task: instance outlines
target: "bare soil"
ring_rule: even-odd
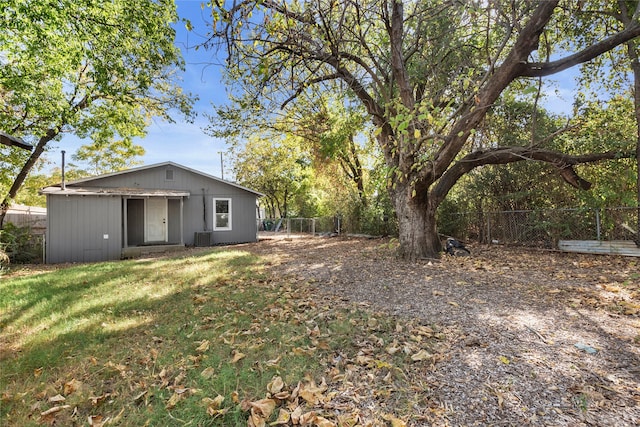
[[[273,238],[247,248],[269,258],[273,273],[308,283],[317,297],[331,300],[333,304],[366,306],[410,322],[419,321],[446,334],[446,345],[442,346],[430,369],[414,369],[410,374],[416,397],[408,425],[495,426],[640,426],[640,259],[614,256],[584,255],[498,246],[470,247],[472,255],[468,257],[448,257],[438,260],[409,263],[395,258],[395,241],[386,239],[336,238],[277,239]]]

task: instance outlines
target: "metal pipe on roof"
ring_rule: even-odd
[[[62,156],[61,173],[62,176],[61,181],[61,189],[64,190],[66,189],[65,178],[65,150],[62,150],[61,152]]]

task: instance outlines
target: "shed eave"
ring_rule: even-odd
[[[53,187],[46,187],[39,191],[42,195],[86,196],[114,196],[137,197],[190,197],[190,192],[186,190],[143,189],[135,188],[109,188],[87,187],[67,187],[63,189],[60,187],[55,186]]]

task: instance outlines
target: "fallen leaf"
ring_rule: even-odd
[[[218,395],[213,399],[207,397],[202,399],[202,403],[206,405],[207,409],[207,413],[214,418],[218,416],[226,414],[229,410],[229,407],[221,409],[222,404],[224,400],[224,396]]]
[[[266,421],[271,415],[275,409],[277,403],[272,399],[263,399],[258,401],[248,403],[250,404],[251,410],[249,421],[249,425],[252,425],[256,427],[262,427],[266,425]]]
[[[62,405],[60,406],[55,406],[45,411],[40,414],[41,416],[45,416],[49,415],[62,411],[62,410],[70,408],[70,405]]]
[[[59,394],[51,397],[47,400],[51,403],[58,403],[66,401],[66,398]]]
[[[75,392],[81,387],[82,383],[74,378],[74,379],[71,380],[65,383],[63,389],[63,393],[66,397],[67,396]]]
[[[200,373],[200,376],[206,379],[210,379],[214,374],[214,369],[213,367],[209,367],[205,369]]]
[[[316,427],[336,427],[336,424],[329,420],[325,418],[320,416],[316,416],[314,420],[314,423]]]
[[[447,303],[455,307],[459,307],[459,304],[457,302],[453,301],[450,301]]]
[[[282,356],[280,356],[275,359],[272,359],[265,362],[265,366],[270,367],[277,367],[278,365],[278,364],[282,358]]]
[[[207,351],[209,351],[208,350],[210,346],[210,342],[209,340],[205,340],[200,343],[200,344],[196,349],[197,352],[203,353]]]
[[[170,397],[165,406],[168,409],[172,409],[182,398],[182,394],[184,393],[180,393],[174,392],[172,396]]]
[[[384,414],[383,413],[382,418],[391,423],[391,427],[405,427],[408,425],[404,421],[390,414]]]
[[[421,350],[411,356],[412,361],[422,361],[428,359],[432,357],[432,354],[423,349],[421,349]]]
[[[234,350],[232,354],[233,354],[233,359],[232,357],[231,363],[236,363],[242,359],[246,357],[246,356],[244,353]]]
[[[94,427],[100,427],[104,426],[105,422],[104,417],[100,415],[92,415],[88,417],[88,422],[89,426]]]
[[[112,394],[108,393],[103,394],[103,395],[95,397],[90,397],[90,399],[92,403],[93,406],[97,406],[103,403],[110,395]]]
[[[261,416],[265,418],[269,418],[273,412],[276,406],[275,400],[271,399],[262,399],[258,401],[250,402],[251,409]]]
[[[291,420],[294,425],[296,425],[300,424],[300,420],[302,416],[303,412],[302,406],[297,406],[291,414]]]
[[[275,376],[272,380],[267,386],[267,390],[273,395],[277,394],[282,391],[283,387],[284,387],[284,383],[283,379],[279,376]]]
[[[285,409],[280,407],[279,411],[278,418],[273,422],[268,425],[273,426],[280,425],[284,425],[288,424],[290,419],[291,419],[291,414]]]
[[[498,359],[500,362],[506,365],[510,364],[510,360],[505,356],[499,356]]]

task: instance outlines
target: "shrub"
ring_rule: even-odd
[[[32,263],[41,261],[42,247],[41,243],[31,232],[31,227],[18,227],[8,222],[0,232],[0,268],[5,267],[8,262],[21,264],[26,263]],[[4,261],[5,257],[9,261]]]

